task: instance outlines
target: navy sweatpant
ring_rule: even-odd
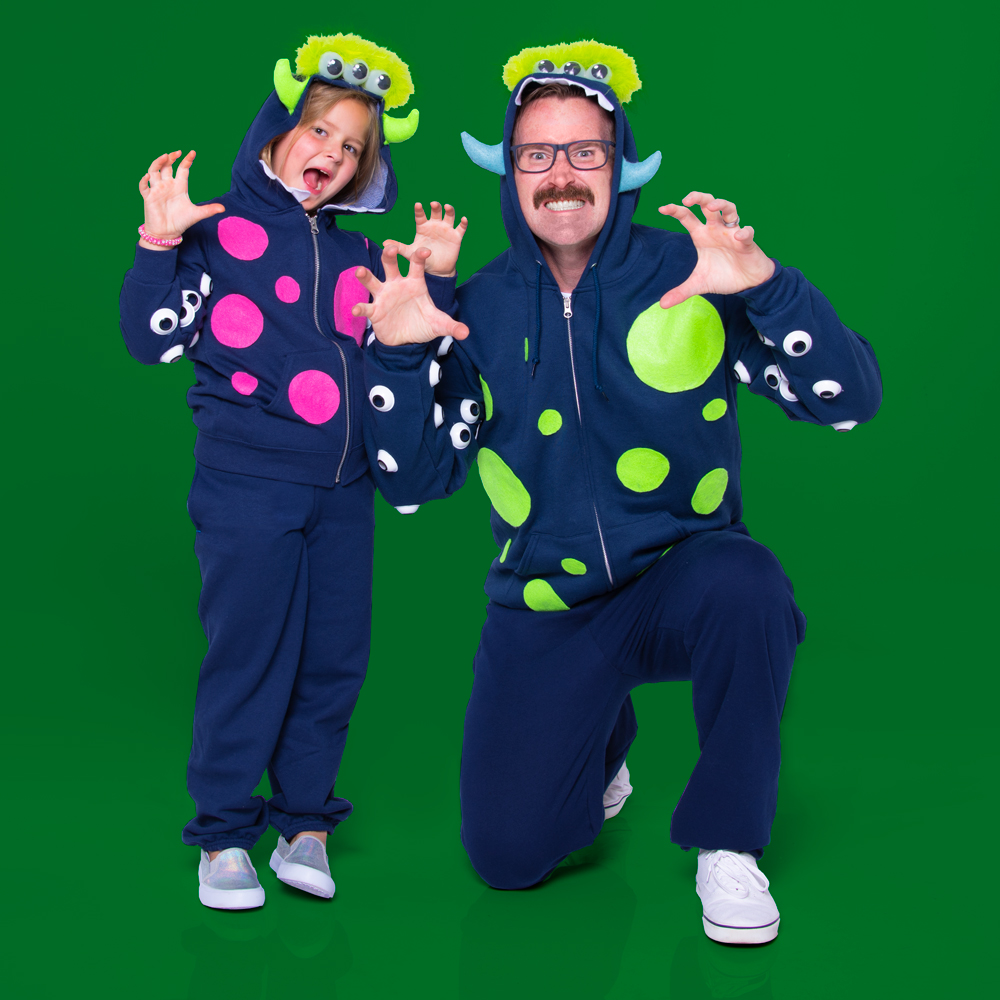
[[[198,464],[187,505],[197,531],[195,546],[203,580],[198,612],[209,643],[198,681],[188,785],[197,813],[183,830],[183,841],[210,850],[253,846],[271,823],[288,839],[303,830],[331,830],[351,813],[351,803],[333,794],[351,715],[366,673],[369,658],[374,525],[372,480],[368,475],[348,485],[323,488],[217,471]],[[269,800],[251,794],[267,768],[273,795]]]
[[[779,725],[796,647],[804,636],[805,619],[794,603],[792,586],[774,555],[738,527],[697,534],[679,543],[638,578],[615,591],[562,612],[539,613],[490,604],[475,662],[474,684],[466,715],[461,772],[462,840],[476,870],[491,887],[514,889],[538,884],[566,855],[593,842],[603,825],[603,793],[621,765],[638,730],[629,692],[642,683],[690,679],[701,755],[673,815],[670,840],[684,847],[749,851],[758,855],[768,841],[775,811],[780,758]]]

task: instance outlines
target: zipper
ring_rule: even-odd
[[[339,483],[342,469],[348,454],[351,426],[350,391],[347,362],[345,354],[341,346],[335,339],[326,337],[319,322],[318,301],[320,278],[320,258],[318,238],[319,231],[316,215],[307,215],[314,252],[313,318],[316,329],[325,339],[332,340],[340,355],[344,380],[345,411],[346,423],[345,444],[335,477],[335,483]]]
[[[583,427],[581,406],[575,370],[575,364],[571,320],[573,316],[572,307],[572,293],[561,292],[564,308],[563,314],[566,321],[568,342],[571,366],[571,371],[578,421],[583,437]],[[607,576],[610,586],[615,586],[595,498],[591,500]],[[584,452],[586,455],[586,448],[584,444]],[[588,478],[589,476],[589,461],[588,463]]]

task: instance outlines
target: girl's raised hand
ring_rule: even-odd
[[[173,239],[182,235],[190,226],[203,219],[225,211],[225,206],[217,203],[200,206],[192,204],[188,194],[188,176],[196,153],[192,149],[179,164],[175,177],[172,166],[182,152],[178,151],[158,156],[152,163],[147,173],[140,179],[139,189],[144,201],[145,214],[144,227],[151,236],[167,239]],[[141,245],[155,249],[165,249],[151,245],[140,239]]]
[[[462,240],[468,226],[468,220],[464,216],[456,227],[454,206],[431,201],[431,218],[426,215],[421,202],[415,204],[415,222],[416,234],[413,244],[406,244],[393,240],[386,240],[383,246],[392,247],[409,261],[413,261],[413,254],[417,249],[425,248],[431,252],[425,262],[425,269],[427,273],[445,277],[454,277]]]

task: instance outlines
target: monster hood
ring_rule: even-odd
[[[315,81],[360,92],[377,101],[380,120],[380,164],[372,181],[356,200],[349,203],[334,201],[326,203],[319,211],[328,214],[384,213],[392,208],[396,200],[397,184],[388,144],[405,141],[416,132],[420,113],[414,108],[405,119],[386,115],[386,108],[399,107],[407,102],[414,91],[408,68],[393,52],[351,34],[325,36],[312,36],[298,49],[295,75],[287,59],[278,60],[274,72],[275,88],[258,113],[245,136],[233,167],[233,189],[260,200],[276,211],[283,211],[296,206],[296,199],[276,180],[268,177],[260,163],[260,152],[273,140],[299,125],[306,93],[310,84]]]

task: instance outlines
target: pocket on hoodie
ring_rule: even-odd
[[[596,571],[603,575],[605,571],[600,541],[596,531],[568,536],[559,536],[537,532],[531,534],[514,570],[518,576],[526,578],[535,577],[553,577],[566,574],[580,576]]]
[[[336,445],[330,436],[342,437],[348,402],[340,353],[333,347],[329,350],[298,352],[287,355],[274,397],[259,408],[260,415],[277,420],[268,437],[276,436],[282,440],[273,442],[276,446],[294,447],[298,449],[324,451]]]

